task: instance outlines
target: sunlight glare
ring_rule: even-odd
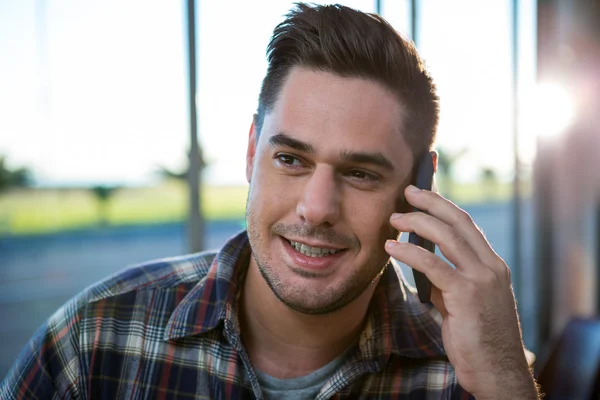
[[[537,86],[535,96],[533,107],[533,115],[535,131],[539,137],[552,138],[557,136],[563,133],[573,121],[575,113],[575,108],[573,100],[570,94],[560,85],[553,83],[544,83]]]

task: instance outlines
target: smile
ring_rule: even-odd
[[[306,256],[313,257],[323,257],[331,254],[332,255],[342,251],[338,249],[327,248],[313,247],[297,242],[293,241],[289,241],[290,245],[297,251]]]

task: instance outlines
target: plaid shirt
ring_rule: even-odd
[[[218,253],[208,252],[148,263],[127,269],[89,288],[62,307],[35,333],[0,386],[0,400],[18,399],[220,399],[263,398],[253,367],[242,343],[236,305],[250,255],[250,247],[246,233],[242,232],[228,241]],[[431,306],[421,304],[412,289],[407,286],[399,269],[395,267],[386,269],[373,296],[366,325],[357,343],[343,365],[327,382],[318,394],[317,399],[337,398],[342,399],[466,399],[473,398],[459,386],[453,369],[445,356],[441,341],[440,316]]]

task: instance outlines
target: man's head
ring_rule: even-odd
[[[383,248],[386,239],[397,236],[388,221],[392,212],[406,209],[402,191],[410,182],[416,157],[429,150],[434,139],[438,118],[437,99],[434,87],[413,46],[402,38],[381,18],[339,6],[308,6],[299,4],[275,30],[268,49],[269,68],[261,90],[258,113],[250,132],[247,157],[247,175],[250,185],[247,208],[248,233],[255,261],[266,283],[280,300],[293,309],[310,314],[322,314],[340,309],[364,293],[389,259]]]

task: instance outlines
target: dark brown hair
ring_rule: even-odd
[[[341,5],[311,5],[296,3],[294,8],[286,15],[286,19],[275,28],[267,49],[268,69],[262,84],[256,120],[256,133],[260,134],[266,113],[272,109],[288,74],[295,65],[333,73],[345,77],[365,78],[379,83],[396,95],[405,110],[402,131],[414,155],[418,157],[431,147],[435,139],[439,112],[435,86],[425,68],[413,44],[395,31],[388,22],[378,15],[364,13]]]

